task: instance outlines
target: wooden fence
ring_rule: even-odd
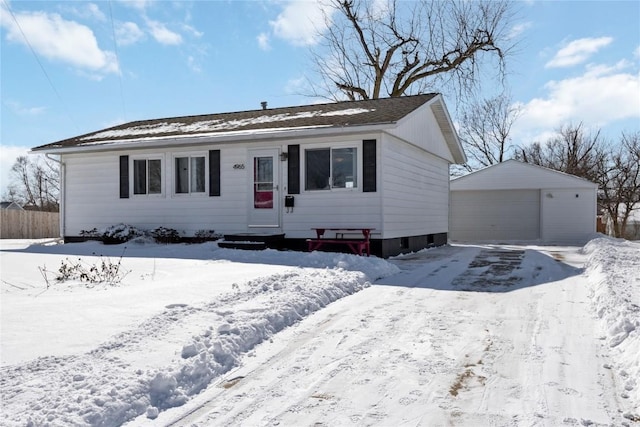
[[[27,211],[8,209],[0,210],[0,239],[28,239],[51,238],[60,237],[59,220],[60,216],[58,212],[49,212]]]

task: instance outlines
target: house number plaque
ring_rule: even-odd
[[[245,169],[245,165],[243,164],[234,164],[233,167],[233,169]]]

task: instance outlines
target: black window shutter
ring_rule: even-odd
[[[129,198],[129,156],[125,155],[120,157],[119,171],[120,183],[120,198]]]
[[[221,196],[221,179],[220,154],[220,150],[209,150],[209,196]]]
[[[376,183],[376,140],[363,140],[363,192],[377,192]]]
[[[300,194],[300,145],[288,145],[288,194]]]

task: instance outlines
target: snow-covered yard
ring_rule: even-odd
[[[64,245],[1,240],[1,426],[36,425],[330,425],[640,425],[640,244],[599,237],[582,248],[490,245],[451,245],[388,260],[340,254],[225,250],[212,243],[193,245],[160,245],[147,242],[110,246],[92,242]],[[129,273],[116,286],[82,284],[78,281],[47,284],[40,270],[56,271],[61,264],[80,260],[87,265],[121,259],[121,267]]]

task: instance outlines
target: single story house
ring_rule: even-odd
[[[596,231],[597,185],[582,178],[542,167],[513,160],[508,160],[455,179],[451,181],[450,238],[457,241],[531,241],[538,240],[549,243],[581,243],[589,239]]]
[[[137,121],[33,148],[32,152],[59,155],[61,164],[61,234],[67,241],[81,237],[84,230],[101,229],[123,222],[148,231],[158,227],[174,228],[187,237],[201,230],[214,230],[218,233],[283,233],[288,247],[306,249],[306,239],[315,237],[314,227],[371,228],[371,252],[386,257],[447,242],[449,227],[449,164],[467,161],[444,101],[440,93],[404,97],[320,104],[283,108],[266,108],[250,111]]]
[[[11,201],[13,202],[1,202],[0,205],[0,209],[13,210],[24,210],[24,208],[20,205],[15,202]]]

